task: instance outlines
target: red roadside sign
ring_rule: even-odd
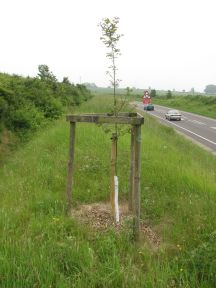
[[[149,93],[146,89],[146,91],[144,91],[144,94],[142,98],[143,98],[143,104],[145,104],[146,105],[151,103],[151,98]]]

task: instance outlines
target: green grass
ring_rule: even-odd
[[[195,96],[187,95],[189,96],[177,96],[173,97],[170,99],[168,99],[164,97],[157,97],[153,99],[153,103],[179,109],[185,111],[194,113],[209,117],[216,119],[216,96],[203,96],[199,95]]]
[[[130,227],[125,227],[121,233],[116,233],[112,227],[105,232],[95,232],[89,227],[65,216],[65,190],[69,135],[69,125],[64,119],[57,121],[48,129],[37,134],[34,139],[10,155],[0,167],[0,233],[1,237],[0,248],[0,286],[5,288],[42,287],[153,287],[161,288],[168,287],[215,287],[216,277],[215,249],[214,232],[216,228],[215,214],[216,208],[216,158],[174,132],[171,128],[162,126],[145,114],[145,122],[142,131],[141,217],[155,232],[161,240],[159,248],[152,247],[145,238],[139,243],[132,243]],[[111,141],[109,136],[98,125],[78,123],[76,133],[74,189],[73,200],[75,205],[109,200],[109,194]],[[130,134],[120,137],[118,151],[118,173],[120,184],[120,201],[126,201],[128,192],[130,145]],[[110,103],[109,97],[94,97],[91,101],[82,105],[75,113],[90,113],[106,112]]]

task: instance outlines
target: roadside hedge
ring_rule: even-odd
[[[21,137],[23,137],[27,134],[36,130],[47,121],[59,118],[70,106],[80,105],[84,101],[86,101],[92,97],[90,91],[83,85],[78,84],[74,85],[65,77],[62,82],[58,82],[53,74],[49,70],[48,66],[44,65],[40,65],[41,68],[45,67],[48,72],[45,79],[40,75],[34,77],[25,77],[17,75],[11,75],[4,73],[0,73],[0,135],[2,130],[6,129],[15,133]]]

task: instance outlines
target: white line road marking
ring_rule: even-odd
[[[161,110],[157,108],[157,111],[162,113],[166,113],[165,112],[164,110]]]
[[[209,128],[216,129],[216,127],[211,127]]]
[[[196,120],[192,120],[190,121],[201,125],[207,125],[204,123]]]
[[[191,120],[187,117],[184,116],[184,120],[187,120],[188,122],[192,122],[196,124],[203,125],[207,125],[205,123],[195,120]]]
[[[184,130],[202,139],[214,145],[216,145],[216,143],[202,136],[191,131],[176,124],[171,122],[169,122],[169,123],[182,129],[183,130]],[[164,122],[164,119],[159,116],[158,116],[154,114],[154,116],[158,118],[163,120]]]
[[[191,120],[186,117],[184,118],[187,119],[188,122],[190,122],[201,125],[207,125],[205,123],[195,120]]]

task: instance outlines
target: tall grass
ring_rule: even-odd
[[[148,240],[144,239],[138,244],[131,242],[131,230],[126,227],[119,234],[111,227],[105,232],[95,232],[89,227],[65,216],[65,190],[69,135],[69,124],[63,119],[58,121],[46,131],[42,131],[30,142],[8,157],[6,163],[0,167],[0,233],[1,237],[0,250],[0,287],[7,287],[122,287],[215,287],[215,273],[216,265],[214,259],[215,251],[214,232],[216,228],[215,216],[216,206],[216,159],[210,154],[175,133],[173,129],[162,126],[145,114],[145,123],[142,129],[142,166],[141,189],[141,218],[162,240],[158,248],[148,244]],[[109,198],[109,179],[111,142],[109,136],[98,125],[79,123],[76,132],[74,189],[73,200],[74,205],[101,201],[106,202]],[[130,134],[120,137],[118,152],[118,171],[120,183],[120,201],[127,200],[129,171],[130,145]],[[83,104],[75,113],[106,112],[110,102],[109,97],[95,97],[88,103]]]

